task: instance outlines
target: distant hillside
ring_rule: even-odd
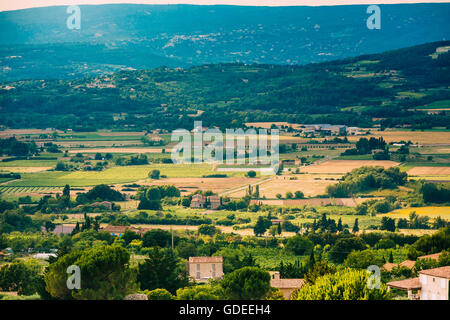
[[[90,75],[100,75],[128,68],[147,69],[164,65],[170,67],[185,67],[210,63],[302,64],[327,61],[365,54],[375,53],[430,42],[450,39],[449,17],[450,13],[450,4],[406,4],[402,5],[381,5],[382,21],[381,30],[370,30],[366,28],[367,6],[289,7],[194,6],[190,5],[101,5],[80,6],[82,15],[81,30],[70,30],[66,28],[67,7],[38,8],[0,13],[0,58],[1,64],[0,81],[24,79],[75,78]]]
[[[194,119],[203,120],[206,126],[215,125],[224,128],[242,126],[246,122],[275,121],[288,121],[294,123],[329,123],[362,126],[366,127],[374,124],[373,118],[380,118],[382,126],[394,126],[408,124],[416,128],[427,128],[435,126],[449,127],[450,118],[446,112],[430,115],[422,111],[414,111],[416,107],[441,104],[450,99],[450,41],[443,41],[377,54],[301,66],[225,64],[214,64],[192,67],[188,69],[162,67],[150,70],[121,71],[111,75],[74,80],[36,80],[5,83],[0,91],[0,124],[18,128],[25,127],[49,127],[81,129],[124,127],[177,129],[175,128],[192,128]]]

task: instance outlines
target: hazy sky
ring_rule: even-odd
[[[120,3],[160,4],[189,4],[208,5],[219,4],[242,5],[280,6],[293,5],[304,5],[315,6],[319,5],[356,4],[410,3],[441,3],[450,2],[449,0],[366,0],[0,0],[0,11],[12,10],[35,7],[41,7],[57,5],[84,4],[97,4]]]

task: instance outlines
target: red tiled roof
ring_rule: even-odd
[[[403,261],[401,264],[400,262],[400,266],[405,267],[411,269],[414,267],[415,263],[415,261],[410,260],[407,260]]]
[[[189,263],[223,263],[223,257],[221,256],[208,257],[204,256],[206,257],[189,257]]]
[[[398,289],[404,290],[419,289],[421,288],[421,284],[419,278],[417,277],[418,278],[413,278],[397,281],[395,281],[387,283],[388,288],[389,287],[392,287]]]
[[[270,282],[271,287],[282,289],[300,288],[301,287],[305,284],[305,280],[303,279],[271,279]]]
[[[390,271],[394,268],[399,266],[398,264],[394,263],[387,263],[382,266],[382,268],[386,269],[384,270]]]
[[[130,228],[129,226],[115,226],[109,225],[101,229],[101,231],[113,232],[117,232],[122,233],[126,231],[126,230]]]
[[[430,269],[419,271],[420,274],[423,274],[432,276],[442,278],[450,279],[450,266],[445,266],[443,267]]]
[[[440,253],[438,253],[427,255],[421,256],[417,258],[417,260],[422,259],[432,259],[438,261],[439,258],[442,253],[441,251]]]

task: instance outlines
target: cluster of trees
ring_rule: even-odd
[[[428,183],[426,182],[422,184],[420,191],[423,196],[424,203],[445,203],[450,202],[450,183]]]
[[[385,170],[383,167],[362,167],[353,170],[342,177],[342,181],[336,184],[327,186],[327,194],[333,197],[347,197],[357,193],[380,188],[387,189],[395,188],[400,185],[404,185],[407,180],[407,175],[405,172],[401,172],[396,166]]]
[[[322,231],[327,231],[332,233],[339,232],[343,232],[345,228],[346,230],[348,227],[348,225],[344,225],[342,224],[342,220],[343,219],[339,218],[337,224],[334,219],[328,218],[327,219],[326,213],[323,213],[319,221],[314,220],[310,227],[313,232],[317,231],[318,230]]]
[[[115,163],[117,165],[121,166],[140,165],[144,165],[149,164],[149,160],[146,154],[139,154],[139,155],[128,157],[120,157],[116,158]]]
[[[259,216],[255,225],[253,229],[256,236],[262,236],[272,225],[271,219],[270,216],[270,212],[268,217],[260,216]]]
[[[164,185],[160,186],[140,187],[137,191],[136,198],[140,201],[138,207],[139,210],[159,210],[163,208],[161,202],[163,198],[167,198],[180,197],[180,190],[172,185]]]
[[[95,201],[125,201],[125,195],[113,189],[109,186],[105,184],[101,184],[96,186],[90,190],[86,193],[79,194],[76,199],[77,203],[84,204]]]
[[[364,215],[369,214],[373,216],[379,213],[387,213],[395,209],[400,208],[400,204],[394,196],[388,196],[381,200],[376,200],[372,199],[364,202],[356,206],[356,213],[359,215]]]
[[[334,273],[327,274],[317,279],[313,285],[307,285],[297,292],[295,296],[296,300],[389,300],[391,296],[385,284],[381,284],[379,289],[373,289],[367,286],[369,275],[366,270],[356,270],[348,268]]]
[[[408,255],[408,259],[412,260],[416,260],[418,256],[426,255],[440,252],[444,250],[448,250],[450,247],[450,227],[446,227],[441,229],[437,232],[431,235],[425,235],[421,237],[409,248]]]
[[[386,145],[387,145],[383,138],[383,137],[376,138],[372,137],[369,139],[362,137],[357,142],[355,148],[345,150],[341,155],[345,156],[346,155],[362,155],[369,154],[374,150],[381,150],[386,151]],[[375,159],[378,160],[383,160],[381,159]]]
[[[4,139],[0,139],[0,154],[10,156],[26,156],[31,154],[35,154],[38,152],[38,148],[34,142],[29,143],[21,141],[19,141],[14,137]]]
[[[145,211],[141,211],[134,215],[128,215],[118,214],[104,213],[99,217],[101,223],[107,223],[113,225],[119,225],[124,226],[134,224],[151,224],[174,225],[193,225],[212,224],[212,220],[208,217],[196,215],[192,215],[185,217],[181,217],[175,216],[169,213],[164,214],[160,212],[157,212],[153,214],[149,214]]]
[[[0,200],[0,233],[9,233],[14,231],[27,232],[39,231],[41,226],[43,225],[43,220],[33,219],[27,215],[27,214],[21,207],[20,209],[16,202],[11,202],[3,200]]]

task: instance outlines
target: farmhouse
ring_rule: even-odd
[[[55,230],[54,228],[53,233],[58,234],[71,234],[75,227],[74,225],[60,224],[62,225],[56,225]]]
[[[221,198],[218,196],[210,196],[206,197],[202,195],[193,195],[190,206],[192,208],[207,208],[215,210],[219,208],[221,204]]]
[[[339,135],[346,134],[347,130],[347,126],[343,125],[318,124],[312,124],[308,125],[304,125],[304,130],[303,128],[302,133],[307,135],[312,134],[321,134],[330,136],[333,135]]]
[[[130,226],[115,226],[109,225],[101,229],[101,231],[105,231],[110,233],[113,236],[117,236],[121,237],[125,232],[125,231],[129,230],[137,233],[141,235],[148,231],[148,229],[141,228],[137,228]]]
[[[192,208],[204,208],[206,201],[206,197],[202,195],[197,194],[192,197],[192,198],[190,206]]]
[[[215,210],[219,208],[221,204],[221,198],[218,196],[210,196],[207,198],[208,208]]]
[[[284,299],[288,300],[291,299],[292,292],[297,289],[299,289],[305,284],[305,280],[303,279],[281,279],[280,277],[280,273],[277,271],[273,271],[269,273],[271,274],[270,286],[274,288],[278,288],[282,293],[284,297]]]
[[[412,300],[449,300],[449,290],[450,270],[450,266],[442,267],[419,271],[419,277],[397,281],[389,282],[387,285],[389,289],[392,288],[408,291],[408,298]]]
[[[221,279],[223,276],[223,256],[218,256],[216,257],[189,257],[187,264],[187,269],[189,273],[189,277],[197,282],[206,282],[210,279]]]

